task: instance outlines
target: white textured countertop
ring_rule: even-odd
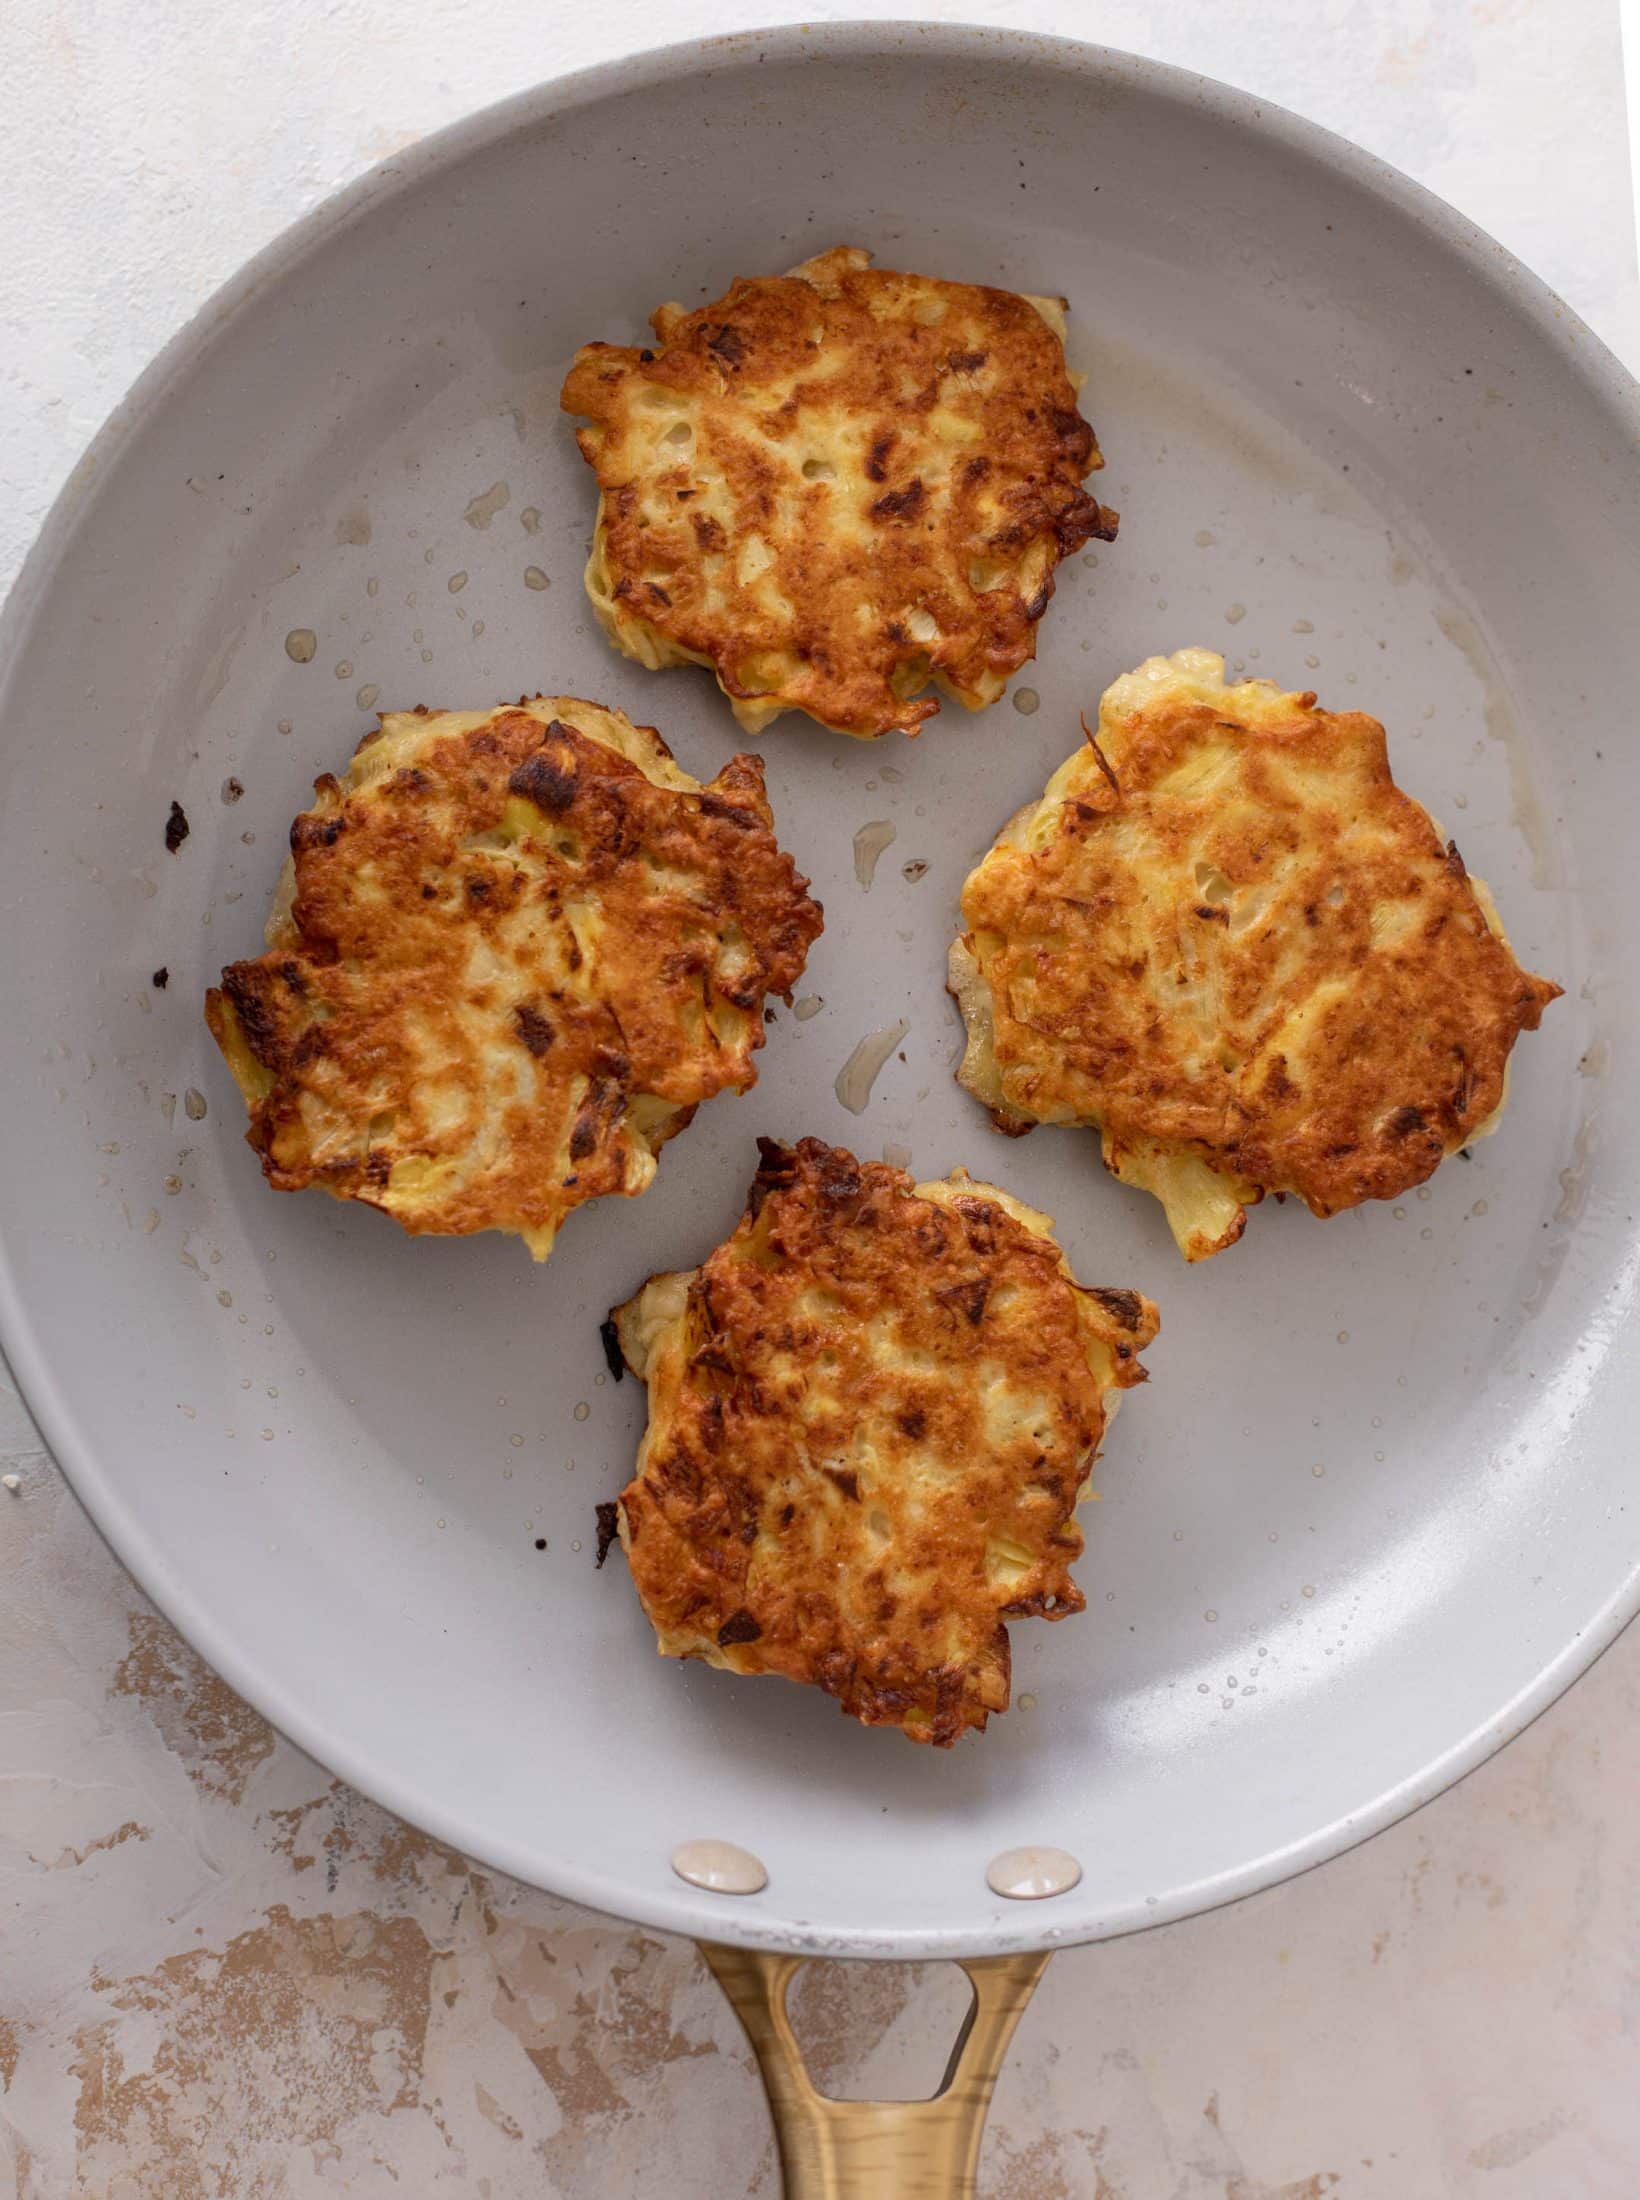
[[[275,1736],[188,1652],[108,1556],[58,1477],[0,1369],[0,1462],[21,1480],[0,1502],[0,2154],[20,2200],[354,2200],[775,2197],[773,2146],[743,2040],[692,1948],[600,1920],[474,1869],[352,1794]],[[1640,2193],[1640,1633],[1635,1633],[1507,1752],[1419,1816],[1300,1882],[1197,1922],[1055,1959],[999,2089],[981,2187],[991,2200],[1627,2200]],[[248,254],[369,163],[476,106],[579,63],[780,13],[774,0],[616,0],[571,15],[518,0],[250,0],[230,11],[187,0],[50,0],[0,26],[8,127],[0,141],[0,586],[6,583],[84,442],[153,351]],[[1008,1],[915,10],[854,2],[808,19],[918,13],[1101,37],[1247,86],[1349,134],[1446,195],[1527,260],[1637,367],[1640,336],[1615,0]],[[816,1967],[799,1993],[816,2078],[838,2090],[914,2092],[938,2075],[958,1998],[949,1973]]]

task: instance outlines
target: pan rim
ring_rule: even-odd
[[[0,614],[0,666],[14,668],[61,567],[95,516],[106,486],[177,378],[204,356],[268,284],[287,277],[377,204],[521,131],[607,99],[766,53],[786,63],[810,57],[866,61],[917,52],[969,61],[1019,62],[1202,111],[1320,163],[1451,251],[1514,319],[1525,320],[1601,404],[1626,448],[1640,452],[1640,386],[1597,336],[1512,254],[1432,192],[1337,134],[1256,96],[1171,65],[1073,39],[973,25],[856,21],[813,27],[788,26],[672,43],[543,82],[453,123],[373,168],[285,229],[221,286],[143,371],[68,476]],[[1426,1766],[1368,1804],[1288,1845],[1157,1900],[1059,1927],[1042,1913],[1003,1914],[991,1922],[881,1934],[816,1931],[665,1882],[646,1892],[577,1863],[543,1876],[541,1859],[465,1824],[458,1808],[435,1807],[389,1767],[334,1739],[210,1623],[79,1432],[72,1399],[59,1392],[22,1297],[0,1224],[0,1332],[23,1395],[56,1461],[104,1540],[145,1593],[219,1674],[283,1736],[399,1816],[471,1858],[594,1910],[657,1929],[746,1946],[898,1960],[998,1954],[1091,1942],[1194,1916],[1278,1884],[1343,1853],[1431,1801],[1521,1732],[1590,1667],[1640,1609],[1640,1566],[1526,1687]],[[0,671],[0,723],[4,720],[15,674]]]

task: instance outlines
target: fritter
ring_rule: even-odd
[[[1098,730],[1053,776],[1041,801],[1019,812],[966,882],[950,980],[969,1032],[959,1079],[1010,1133],[1047,1121],[1098,1128],[1108,1169],[1158,1196],[1186,1259],[1206,1258],[1240,1237],[1248,1204],[1291,1191],[1319,1217],[1403,1193],[1498,1121],[1512,1045],[1562,989],[1516,964],[1489,891],[1390,772],[1383,726],[1362,712],[1332,714],[1263,680],[1226,687],[1218,655],[1188,648],[1117,680],[1102,699]]]
[[[576,435],[602,492],[586,589],[614,646],[652,669],[683,662],[711,666],[742,727],[754,734],[790,707],[837,731],[865,738],[917,727],[940,706],[922,692],[930,682],[971,709],[994,703],[1009,677],[1035,654],[1035,627],[1054,591],[1054,567],[1092,536],[1113,539],[1118,519],[1080,486],[1103,461],[1064,361],[1065,301],[870,269],[867,252],[838,246],[781,277],[737,280],[720,300],[691,312],[666,304],[651,317],[659,348],[583,346],[562,389],[563,409],[589,421]]]
[[[1074,1513],[1120,1392],[1144,1379],[1137,1354],[1157,1333],[1157,1310],[1136,1291],[1078,1286],[1052,1236],[1052,1220],[960,1171],[931,1184],[808,1138],[791,1151],[765,1140],[742,1222],[696,1271],[657,1276],[613,1316],[625,1361],[649,1385],[649,1420],[633,1478],[619,1500],[618,1530],[661,1653],[819,1685],[864,1724],[895,1724],[914,1740],[947,1745],[1010,1702],[1009,1618],[1059,1618],[1085,1605],[1069,1570],[1084,1546]]]
[[[314,807],[297,818],[262,957],[227,967],[205,1015],[250,1107],[249,1139],[276,1189],[315,1187],[383,1209],[412,1233],[516,1232],[543,1259],[568,1211],[597,1195],[642,1193],[654,1176],[657,1151],[713,1093],[751,1087],[765,993],[790,993],[822,915],[774,837],[759,759],[739,755],[705,788],[679,768],[655,731],[580,699],[540,697],[490,711],[391,712],[361,744],[344,778],[320,777]]]

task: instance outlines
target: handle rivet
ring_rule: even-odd
[[[1073,1889],[1082,1879],[1082,1869],[1077,1859],[1061,1848],[1026,1846],[1003,1851],[991,1860],[986,1872],[987,1883],[993,1892],[1005,1898],[1017,1900],[1040,1900],[1060,1895]]]
[[[682,1843],[671,1853],[671,1868],[682,1880],[705,1891],[742,1896],[759,1893],[767,1886],[769,1874],[760,1859],[749,1851],[734,1844],[714,1839],[699,1839]]]

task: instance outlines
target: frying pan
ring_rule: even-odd
[[[1089,47],[977,30],[873,25],[739,37],[607,67],[528,94],[397,156],[263,253],[154,364],[76,471],[6,611],[2,663],[0,1316],[29,1400],[75,1488],[134,1575],[235,1688],[315,1757],[451,1844],[561,1895],[705,1942],[769,2066],[789,2175],[802,2191],[962,2190],[1005,2035],[1051,1948],[1185,1916],[1321,1861],[1427,1799],[1521,1728],[1613,1638],[1640,1598],[1632,1109],[1637,787],[1632,668],[1640,563],[1636,388],[1564,306],[1449,208],[1327,133],[1187,75]],[[580,592],[592,486],[555,407],[560,372],[582,339],[640,340],[645,312],[846,240],[887,264],[1065,295],[1121,539],[1069,567],[1012,699],[973,719],[949,709],[916,743],[851,744],[792,720],[762,738],[777,821],[828,909],[804,985],[824,1006],[771,1025],[756,1093],[703,1110],[645,1198],[580,1212],[544,1270],[500,1239],[409,1241],[376,1214],[265,1190],[198,1010],[221,962],[254,950],[290,818],[382,707],[584,692],[656,724],[703,778],[740,744],[704,674],[649,675],[608,651]],[[1190,642],[1387,722],[1395,767],[1495,888],[1522,959],[1567,988],[1518,1059],[1503,1129],[1404,1201],[1321,1222],[1269,1203],[1231,1253],[1185,1269],[1153,1204],[1102,1177],[1090,1138],[1053,1129],[1004,1145],[958,1089],[942,962],[967,864],[1069,749],[1104,683],[1149,653]],[[962,1163],[1052,1212],[1080,1277],[1150,1291],[1165,1327],[1108,1448],[1082,1570],[1086,1615],[1015,1628],[1015,1709],[949,1755],[851,1726],[818,1694],[660,1662],[618,1560],[595,1572],[593,1509],[629,1472],[644,1402],[604,1375],[598,1320],[653,1269],[691,1265],[733,1224],[762,1132],[907,1153],[924,1175]],[[978,1998],[950,2089],[924,2107],[820,2103],[788,2051],[784,1979],[813,1953],[967,1961]],[[686,1883],[669,1861],[686,1839],[732,1841],[762,1860],[767,1886],[740,1897]],[[1081,1879],[1039,1903],[993,1894],[990,1860],[1029,1844],[1067,1851]],[[858,1114],[833,1081],[861,1035],[904,1018],[910,1028]],[[896,828],[868,892],[853,866],[859,826]]]

